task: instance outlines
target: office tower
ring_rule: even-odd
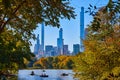
[[[80,18],[80,52],[83,52],[84,50],[83,41],[85,37],[84,26],[84,7],[81,7]]]
[[[44,23],[42,23],[41,26],[41,51],[44,56]]]
[[[37,40],[35,45],[34,48],[34,54],[37,55],[39,54],[40,46],[39,33],[37,36]]]
[[[51,45],[46,45],[45,48],[45,52],[47,53],[52,51],[53,50],[53,46]]]
[[[63,37],[63,30],[64,29],[60,28],[59,33],[59,38],[57,38],[57,44],[58,50],[58,54],[62,55],[63,53],[63,43],[64,45],[63,40],[64,40]]]
[[[75,55],[80,52],[80,45],[78,44],[73,44],[73,55]]]
[[[46,57],[52,56],[51,55],[51,54],[53,50],[53,46],[51,45],[46,45],[45,47],[45,51]]]
[[[43,57],[44,55],[44,23],[42,23],[41,26],[41,43],[40,45],[39,34],[37,36],[37,41],[34,48],[34,54],[35,54],[37,58]]]
[[[57,46],[55,46],[54,48],[53,46],[54,56],[58,56],[57,50],[58,50]]]
[[[68,55],[69,53],[68,49],[68,45],[63,45],[63,53],[64,55]]]

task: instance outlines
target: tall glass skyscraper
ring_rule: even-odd
[[[63,43],[64,45],[63,39],[64,41],[63,36],[63,30],[64,29],[60,28],[59,33],[59,38],[57,38],[57,44],[58,50],[58,54],[62,55],[63,53]]]
[[[83,52],[84,50],[83,40],[85,39],[85,35],[84,26],[84,7],[81,7],[80,18],[80,52]]]
[[[64,55],[68,55],[69,54],[68,45],[63,45],[63,53]]]
[[[43,57],[44,55],[44,23],[42,23],[41,26],[41,43],[40,45],[39,34],[37,36],[37,41],[34,47],[34,54],[35,54],[37,58]]]
[[[44,23],[42,23],[41,26],[41,51],[44,55]]]
[[[39,33],[37,36],[37,40],[35,45],[34,48],[34,54],[37,55],[39,54],[40,46]]]
[[[79,53],[80,51],[80,45],[78,44],[73,44],[73,55],[75,55]]]

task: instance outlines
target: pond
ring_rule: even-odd
[[[71,70],[62,70],[48,69],[43,70],[39,69],[36,69],[32,70],[19,70],[18,73],[18,80],[78,80],[74,78],[73,77],[73,73],[75,73]],[[31,74],[32,72],[32,76]]]

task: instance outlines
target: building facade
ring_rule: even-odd
[[[83,52],[84,50],[83,40],[85,39],[85,35],[84,26],[84,7],[81,7],[80,18],[80,52]]]
[[[39,35],[38,33],[36,43],[34,47],[34,53],[36,56],[39,55],[41,46],[40,43]]]
[[[42,23],[41,26],[41,43],[40,45],[39,33],[37,36],[36,45],[35,43],[34,49],[34,53],[36,57],[36,58],[40,59],[39,58],[44,56],[44,23]]]
[[[65,55],[69,55],[68,45],[63,45],[63,54]]]
[[[73,55],[75,55],[79,53],[80,51],[80,45],[78,44],[73,44]]]
[[[57,43],[58,53],[59,55],[63,55],[63,47],[64,43],[63,34],[63,30],[64,29],[60,28],[59,33],[59,38],[57,38]]]
[[[41,51],[43,55],[45,55],[44,52],[44,23],[42,23],[41,26]]]

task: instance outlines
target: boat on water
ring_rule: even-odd
[[[62,73],[61,76],[68,76],[68,74],[66,73]]]
[[[34,71],[32,71],[30,75],[35,75]]]
[[[41,74],[40,77],[48,77],[48,75],[46,74]]]
[[[41,75],[39,76],[42,77],[48,77],[48,76],[45,71],[46,70],[43,70]]]

